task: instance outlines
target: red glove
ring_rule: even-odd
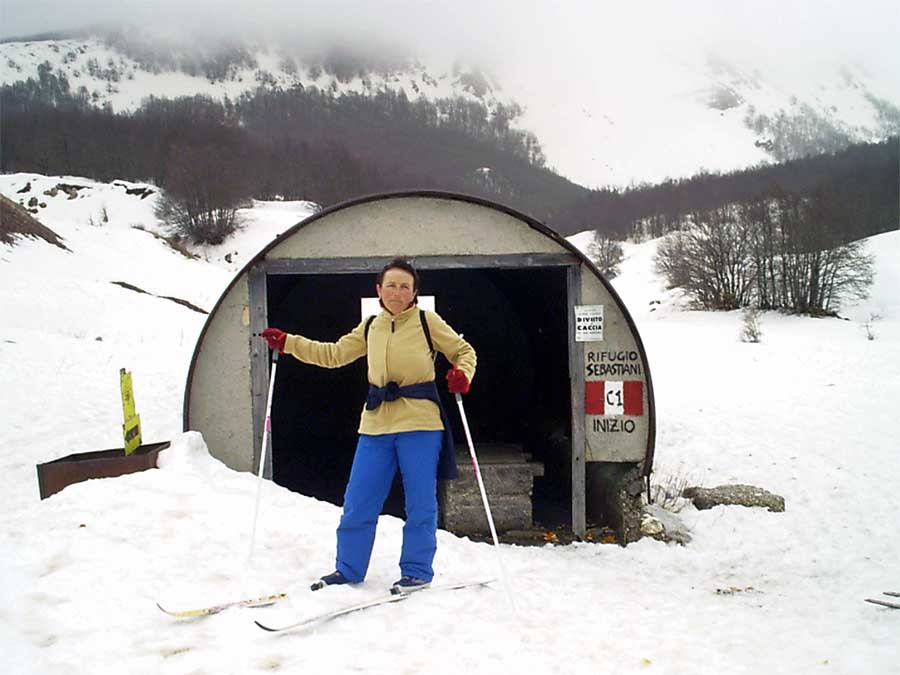
[[[449,392],[455,394],[464,394],[468,393],[470,384],[468,378],[465,373],[454,365],[451,369],[447,371],[446,377],[448,385]]]
[[[266,341],[270,349],[276,350],[277,349],[279,353],[284,353],[286,337],[287,337],[287,333],[276,328],[267,328],[262,331],[261,335]]]

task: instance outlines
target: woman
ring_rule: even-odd
[[[436,551],[437,503],[437,480],[456,478],[455,452],[449,426],[435,386],[434,349],[443,353],[453,365],[446,375],[450,393],[467,393],[476,369],[476,351],[437,314],[417,308],[418,274],[409,262],[398,257],[383,268],[376,279],[376,289],[383,312],[360,323],[357,327],[334,343],[313,341],[298,335],[289,335],[276,328],[266,328],[262,334],[271,348],[313,365],[335,369],[367,355],[369,391],[359,426],[359,439],[344,499],[343,513],[337,532],[336,569],[312,585],[313,591],[328,585],[363,582],[367,571],[374,541],[377,521],[398,467],[404,486],[406,516],[400,562],[401,577],[393,586],[397,592],[409,592],[428,587],[433,577],[432,563]]]

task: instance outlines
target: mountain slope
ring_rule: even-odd
[[[175,98],[181,96],[206,95],[220,100],[236,98],[259,87],[288,90],[294,87],[316,87],[338,95],[350,92],[373,94],[384,90],[405,91],[410,98],[425,97],[431,100],[458,96],[482,102],[492,108],[499,104],[509,105],[513,102],[479,69],[459,63],[426,66],[420,60],[406,59],[379,66],[344,52],[326,54],[314,61],[300,61],[298,57],[280,49],[224,42],[206,49],[181,46],[173,52],[164,44],[111,35],[69,39],[0,43],[0,82],[5,84],[39,77],[39,67],[48,63],[55,74],[66,76],[74,92],[83,86],[97,106],[109,105],[114,111],[129,112],[138,108],[147,96]]]
[[[462,97],[485,104],[491,111],[520,110],[513,123],[537,134],[550,168],[583,186],[624,186],[692,175],[699,171],[728,171],[766,162],[839,149],[851,141],[876,141],[900,132],[900,84],[892,77],[860,67],[831,61],[812,72],[684,51],[671,53],[664,45],[649,44],[639,58],[618,59],[608,48],[586,58],[562,64],[555,55],[537,52],[525,58],[498,62],[491,77],[482,70],[437,60],[395,59],[379,63],[341,53],[303,60],[274,45],[263,49],[239,42],[195,49],[164,50],[165,46],[134,36],[0,43],[0,82],[9,83],[39,76],[37,67],[44,63],[67,77],[74,91],[82,87],[96,105],[110,104],[114,110],[132,111],[150,94],[173,97],[197,94],[233,99],[260,86],[285,89],[312,86],[337,93],[402,90],[411,98]],[[617,67],[607,68],[603,56],[614,59]]]

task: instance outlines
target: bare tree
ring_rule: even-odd
[[[587,255],[597,266],[600,271],[608,278],[615,278],[619,273],[621,263],[624,255],[621,243],[603,236],[594,230],[592,238],[587,247]]]
[[[864,322],[863,326],[866,336],[869,341],[874,341],[876,338],[876,333],[873,325],[882,318],[881,315],[873,312],[874,313],[870,313],[869,318]]]
[[[777,226],[775,210],[771,198],[759,197],[740,204],[741,216],[747,225],[747,229],[750,235],[751,255],[756,276],[754,281],[757,306],[761,309],[772,309],[779,306],[778,282],[775,268],[777,239]]]
[[[811,197],[803,199],[793,195],[780,198],[780,248],[778,252],[782,278],[781,307],[797,312],[820,315],[834,313],[844,302],[867,297],[874,275],[872,257],[866,253],[864,240],[844,241],[843,232],[848,221],[854,219],[854,214],[832,194],[817,190]]]
[[[657,248],[656,268],[666,277],[669,287],[683,287],[700,307],[710,309],[734,309],[747,305],[753,300],[755,273],[752,254],[752,242],[745,224],[734,207],[724,207],[695,213],[690,217],[692,222],[687,228],[672,235]]]
[[[156,216],[173,229],[176,233],[197,243],[220,244],[240,226],[237,210],[251,195],[238,158],[229,155],[227,150],[206,146],[180,147],[170,158],[165,188],[156,208]]]
[[[742,326],[740,336],[741,342],[758,343],[761,341],[762,333],[759,321],[759,310],[752,306],[745,309],[743,317]]]

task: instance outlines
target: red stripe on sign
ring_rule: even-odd
[[[604,415],[604,410],[605,387],[603,381],[585,381],[585,414],[592,415]]]
[[[623,383],[624,397],[624,414],[631,416],[643,416],[643,385],[642,381],[626,381]]]

